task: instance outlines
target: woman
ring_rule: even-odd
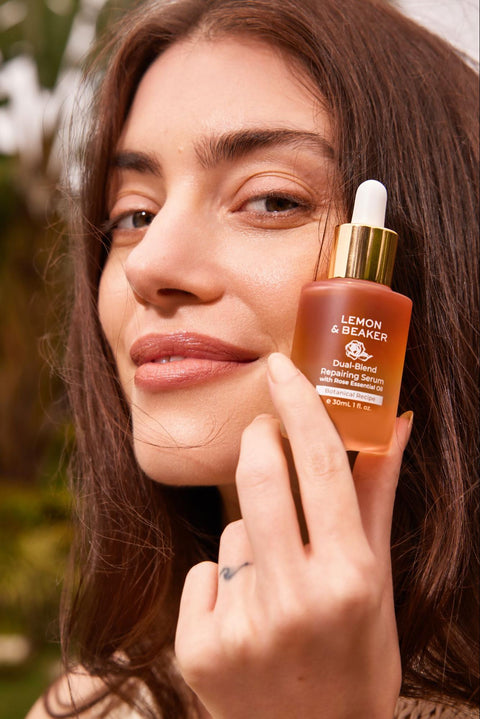
[[[450,48],[379,0],[170,0],[144,3],[117,26],[91,71],[97,98],[87,139],[77,217],[72,233],[76,272],[68,354],[71,397],[77,426],[77,463],[73,477],[79,512],[78,535],[63,607],[63,642],[78,664],[32,711],[31,717],[57,716],[236,717],[369,718],[470,715],[478,698],[475,456],[476,294],[476,76]],[[356,185],[373,176],[390,191],[387,224],[401,235],[393,288],[413,298],[414,308],[396,431],[388,454],[358,454],[351,474],[346,453],[313,388],[288,360],[300,287],[315,276],[325,276],[334,225],[350,216]]]

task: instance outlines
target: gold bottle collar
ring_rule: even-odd
[[[334,246],[328,274],[329,278],[338,277],[368,280],[390,286],[392,278],[398,239],[397,233],[389,229],[348,223],[335,227]]]

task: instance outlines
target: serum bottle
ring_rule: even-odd
[[[334,246],[327,280],[311,282],[303,287],[300,298],[291,359],[314,385],[340,435],[347,450],[364,451],[381,453],[388,449],[393,433],[398,403],[412,304],[412,300],[390,289],[398,237],[395,232],[384,227],[387,196],[385,187],[375,180],[369,180],[358,186],[351,223],[338,225],[335,231]]]

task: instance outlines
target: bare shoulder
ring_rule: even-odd
[[[75,705],[80,706],[84,703],[95,698],[104,696],[107,688],[100,678],[90,676],[83,668],[79,667],[69,673],[64,675],[53,684],[44,695],[37,700],[27,715],[25,719],[52,719],[52,714],[48,711],[47,706],[51,709],[53,715],[74,710]],[[83,719],[97,719],[101,713],[101,709],[105,707],[105,701],[100,701],[94,708],[87,710],[79,715]]]

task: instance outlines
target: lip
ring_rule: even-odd
[[[217,338],[192,332],[183,331],[169,334],[148,334],[141,337],[133,343],[130,349],[130,357],[137,368],[135,372],[135,386],[150,391],[159,391],[183,387],[208,381],[230,372],[237,370],[258,359],[259,355],[251,351]],[[162,358],[179,357],[183,359],[161,363]]]

